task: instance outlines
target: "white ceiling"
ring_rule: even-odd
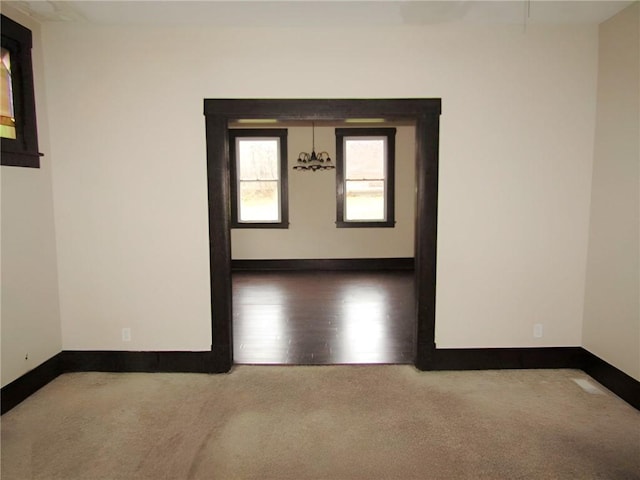
[[[2,1],[43,22],[85,22],[99,24],[250,26],[283,27],[311,25],[320,27],[343,26],[355,27],[362,26],[421,25],[445,23],[488,24],[599,24],[634,2],[613,0],[595,1],[561,1],[539,0],[497,1],[327,1],[310,0],[276,1],[269,0],[203,1],[184,0],[180,1],[147,0],[113,1],[96,0],[56,1],[41,0],[21,1]]]

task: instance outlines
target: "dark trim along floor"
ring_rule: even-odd
[[[0,394],[1,414],[5,413],[56,378],[62,373],[61,362],[62,353],[59,353],[32,370],[28,372],[2,388]]]
[[[549,347],[543,348],[451,349],[437,349],[432,370],[478,370],[503,369],[571,368],[584,370],[590,376],[634,407],[640,411],[640,382],[581,347]],[[2,414],[8,411],[61,374],[66,373],[86,371],[117,372],[160,372],[213,373],[211,366],[213,352],[166,351],[146,352],[112,351],[63,351],[1,389],[1,410]]]
[[[232,260],[231,265],[232,271],[289,271],[294,270],[301,271],[314,270],[367,271],[396,270],[414,270],[415,262],[414,258],[364,258],[356,259],[351,258],[347,259],[240,259]]]

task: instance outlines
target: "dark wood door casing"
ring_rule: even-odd
[[[415,364],[421,370],[432,369],[435,350],[435,312],[439,133],[440,99],[204,99],[204,112],[206,119],[207,169],[209,221],[210,280],[212,311],[212,371],[220,373],[227,372],[233,367],[233,354],[230,213],[231,205],[229,175],[229,149],[227,135],[229,122],[245,119],[308,120],[342,120],[350,118],[382,118],[390,121],[405,120],[416,121],[416,187],[415,270],[417,346]]]

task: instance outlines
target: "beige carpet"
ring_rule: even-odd
[[[2,417],[2,479],[310,479],[615,479],[640,479],[640,413],[578,370],[450,372],[420,372],[409,366],[265,367],[241,366],[228,375],[79,373],[63,375]],[[574,381],[577,377],[597,386],[602,393],[588,393]]]

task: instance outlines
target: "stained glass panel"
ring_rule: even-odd
[[[15,115],[14,111],[13,92],[11,62],[11,55],[8,49],[2,48],[1,51],[0,73],[1,85],[0,123],[0,136],[4,138],[15,139],[16,135]]]

